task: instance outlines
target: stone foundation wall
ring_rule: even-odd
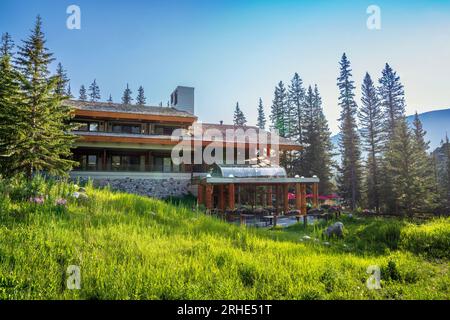
[[[191,181],[186,179],[175,179],[171,178],[165,179],[146,179],[124,178],[119,178],[109,179],[93,179],[94,185],[97,187],[104,187],[109,185],[112,190],[135,194],[144,196],[148,196],[157,198],[180,197],[187,195],[189,192]],[[80,179],[80,182],[86,182],[87,178],[83,179]]]

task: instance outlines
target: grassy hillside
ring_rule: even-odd
[[[38,179],[32,184],[0,184],[0,299],[269,299],[450,299],[450,278],[448,265],[450,241],[450,220],[437,220],[420,225],[394,220],[343,218],[346,229],[345,240],[332,240],[327,244],[319,237],[325,225],[309,226],[306,231],[300,224],[284,230],[259,230],[231,225],[187,208],[137,196],[87,188],[87,197],[67,197],[74,194],[76,187],[65,184],[46,183]],[[66,290],[66,270],[69,264],[81,266],[81,290]],[[366,289],[367,268],[370,264],[380,266],[382,274],[381,290]],[[303,235],[311,236],[311,240],[304,240]],[[69,200],[65,206],[62,197]]]

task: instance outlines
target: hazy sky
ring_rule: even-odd
[[[205,122],[231,121],[237,100],[251,124],[256,123],[256,109],[258,98],[262,97],[268,116],[275,86],[282,79],[287,85],[295,72],[299,73],[306,85],[317,83],[322,94],[325,112],[333,132],[337,131],[338,114],[336,79],[338,75],[338,61],[345,50],[352,64],[359,102],[361,81],[366,71],[377,79],[385,63],[389,62],[398,73],[405,87],[408,113],[450,107],[450,1],[378,1],[262,1],[229,0],[189,1],[158,1],[28,0],[0,0],[0,32],[9,31],[17,42],[27,36],[37,14],[42,15],[49,48],[69,72],[73,92],[77,93],[81,84],[88,85],[96,77],[104,101],[110,94],[118,102],[128,81],[135,97],[138,85],[144,86],[150,104],[166,103],[172,90],[178,85],[194,86],[196,90],[196,114]],[[81,30],[66,29],[66,8],[73,3],[81,8]],[[374,4],[381,8],[381,30],[369,30],[366,25],[368,6]]]

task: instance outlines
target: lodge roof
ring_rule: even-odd
[[[64,104],[68,106],[72,107],[76,109],[93,111],[110,112],[126,113],[137,114],[149,115],[168,116],[185,117],[190,118],[196,118],[196,116],[184,111],[178,110],[172,107],[149,106],[129,105],[115,103],[101,102],[94,102],[74,100],[66,100]]]
[[[258,133],[263,132],[267,133],[267,138],[270,139],[271,137],[271,133],[265,130],[259,129],[258,127],[254,126],[239,126],[226,124],[208,123],[201,123],[203,131],[205,131],[209,129],[216,129],[220,131],[225,138],[225,136],[226,130],[230,130],[243,129],[244,131],[248,129],[253,129]],[[300,146],[302,146],[300,144],[290,139],[278,136],[279,142],[279,144],[285,145]]]

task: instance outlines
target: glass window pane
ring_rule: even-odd
[[[98,123],[95,123],[93,122],[89,124],[89,131],[97,132],[98,130]]]

